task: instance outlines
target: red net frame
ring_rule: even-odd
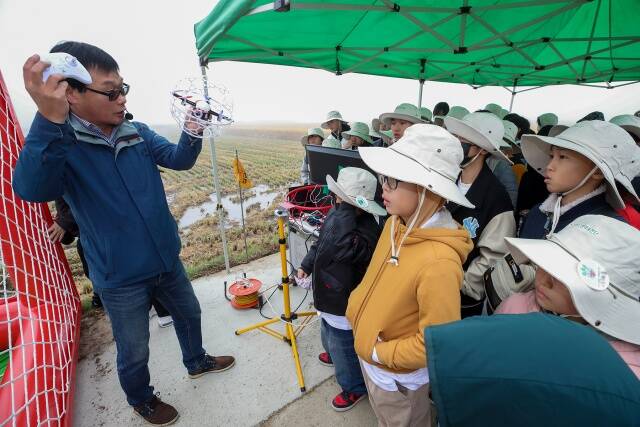
[[[2,268],[2,286],[0,290],[0,355],[9,360],[0,379],[0,425],[23,426],[71,426],[73,395],[80,329],[80,300],[62,246],[49,242],[46,231],[53,219],[46,204],[25,202],[14,194],[11,184],[13,171],[24,139],[3,78],[0,72],[0,179],[0,264]]]

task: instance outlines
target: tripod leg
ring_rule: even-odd
[[[276,212],[278,223],[278,231],[281,265],[282,281],[284,301],[284,315],[283,317],[286,322],[286,334],[290,341],[293,355],[296,367],[296,372],[301,392],[306,392],[303,375],[301,367],[294,329],[291,323],[293,318],[290,305],[289,278],[286,255],[286,238],[284,228],[284,223],[287,215],[284,211],[279,214]]]
[[[296,337],[293,330],[293,326],[287,322],[287,333],[291,341],[291,347],[294,360],[296,367],[296,372],[300,389],[302,393],[306,392],[306,389],[303,375],[297,346]]]

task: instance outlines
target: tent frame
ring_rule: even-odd
[[[276,50],[240,37],[224,34],[224,38],[243,44],[264,52],[264,56],[240,54],[236,57],[209,58],[213,44],[201,56],[203,62],[232,61],[244,61],[272,56],[285,57],[305,67],[320,69],[339,75],[356,72],[364,65],[369,63],[390,69],[403,78],[432,81],[447,77],[460,83],[469,84],[474,87],[493,86],[511,86],[513,82],[529,77],[541,80],[540,84],[585,84],[595,78],[601,77],[610,83],[616,74],[635,71],[637,67],[623,69],[613,65],[618,61],[637,60],[637,58],[614,57],[612,51],[640,42],[640,36],[594,37],[597,19],[601,13],[601,0],[527,0],[509,4],[502,4],[468,7],[469,0],[464,0],[461,7],[444,7],[400,6],[390,0],[382,0],[384,5],[365,5],[351,4],[346,0],[342,3],[307,2],[287,1],[283,13],[296,10],[339,11],[356,11],[382,13],[396,13],[416,28],[416,32],[383,48],[373,47],[344,47],[339,45],[331,48]],[[589,37],[563,38],[542,38],[531,40],[511,40],[509,36],[544,21],[571,10],[576,9],[592,1],[597,1],[597,7]],[[386,64],[378,58],[388,51],[425,53],[453,52],[457,54],[504,47],[502,52],[471,62],[462,60],[457,61],[422,58],[416,65],[416,75],[399,69],[392,64]],[[500,32],[478,13],[490,10],[502,10],[554,4],[560,7]],[[525,49],[540,44],[546,44],[558,55],[558,61],[543,66],[526,53]],[[429,33],[445,44],[446,48],[423,49],[402,47],[425,32]],[[468,24],[473,20],[483,27],[492,35],[469,46],[465,46],[465,35]],[[305,54],[332,51],[336,51],[336,68],[332,69],[299,56]],[[586,52],[567,59],[557,47],[557,43],[588,42]],[[438,32],[438,27],[460,16],[460,33],[457,41],[449,39]],[[489,83],[478,85],[474,84],[474,77],[482,72],[482,67],[491,67],[491,74],[499,77]],[[540,73],[566,65],[574,73],[573,77],[549,77]],[[515,52],[531,66],[500,63],[496,59]],[[428,26],[415,17],[415,13],[446,14],[443,18]],[[274,12],[274,2],[250,9],[246,16]],[[340,56],[350,56],[360,60],[344,70],[340,65]],[[592,42],[609,41],[608,47],[592,51]],[[523,69],[521,73],[501,72],[502,67]],[[437,73],[425,77],[424,62]],[[609,70],[595,64],[601,61],[611,62]],[[460,65],[450,71],[438,66],[455,64]],[[414,64],[412,60],[395,65],[403,66]],[[608,51],[610,56],[596,56]]]

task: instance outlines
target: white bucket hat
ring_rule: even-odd
[[[386,126],[390,126],[391,119],[398,119],[407,121],[415,124],[419,123],[423,123],[423,121],[420,117],[419,110],[415,105],[408,103],[404,103],[399,105],[398,105],[392,113],[384,113],[379,116],[379,118]]]
[[[640,138],[640,117],[635,116],[627,114],[628,115],[619,115],[612,118],[610,122],[617,125],[621,127],[638,138]]]
[[[552,113],[545,113],[538,116],[537,121],[540,127],[549,126],[549,125],[554,126],[558,124],[558,116]]]
[[[549,131],[548,137],[554,137],[565,131],[565,130],[569,128],[569,126],[565,125],[554,125]]]
[[[460,106],[452,106],[449,111],[449,113],[444,117],[453,117],[459,119],[461,119],[470,113],[469,110],[464,107]]]
[[[329,190],[335,194],[345,202],[374,215],[381,216],[387,216],[386,210],[374,201],[377,186],[378,182],[375,176],[368,171],[360,168],[352,167],[345,167],[339,171],[338,175],[337,182],[329,175],[326,176],[326,180]]]
[[[530,261],[542,268],[567,287],[578,313],[592,326],[598,330],[623,341],[640,345],[640,268],[638,268],[638,255],[640,251],[640,231],[622,221],[600,215],[585,215],[575,220],[562,230],[549,236],[547,240],[533,239],[506,238],[506,242],[516,262],[521,263]]]
[[[419,114],[421,118],[424,122],[429,122],[431,121],[433,117],[433,113],[432,112],[429,108],[425,107],[421,107],[419,110]]]
[[[329,135],[323,142],[322,145],[323,147],[336,148],[340,149],[343,147],[342,146],[341,142],[336,139],[333,135]]]
[[[493,103],[490,103],[485,106],[484,110],[486,110],[492,113],[501,119],[500,115],[502,110],[503,110],[501,106],[497,104]]]
[[[640,150],[628,133],[618,126],[604,121],[595,120],[581,122],[567,129],[556,137],[547,137],[535,135],[524,135],[521,142],[523,154],[528,164],[542,175],[549,161],[549,156],[551,145],[577,152],[589,158],[602,173],[607,184],[607,191],[608,201],[617,209],[624,208],[625,204],[616,186],[616,181],[626,188],[634,197],[638,199],[631,182],[635,176],[627,176],[632,167],[640,162]]]
[[[388,148],[374,147],[359,148],[359,152],[364,162],[377,173],[395,178],[402,181],[419,185],[451,202],[470,208],[475,207],[460,191],[456,182],[461,170],[460,165],[463,159],[462,147],[457,139],[440,126],[428,124],[419,124],[408,128],[401,139]]]
[[[486,151],[491,155],[497,156],[512,164],[511,160],[503,153],[499,150],[503,143],[503,139],[505,129],[501,119],[498,118],[495,114],[483,112],[477,112],[466,115],[462,120],[451,117],[446,117],[444,122],[448,131],[455,135],[463,138]]]
[[[518,129],[516,125],[510,121],[502,121],[504,127],[504,131],[503,140],[507,140],[510,144],[517,145],[517,137]]]
[[[327,115],[326,119],[322,124],[321,122],[321,127],[324,129],[329,129],[328,124],[329,121],[336,120],[344,121],[340,112],[335,110],[327,113]]]
[[[369,134],[370,133],[369,128],[367,124],[362,122],[353,122],[349,124],[352,130],[342,132],[342,136],[356,136],[371,144],[372,142],[371,138]]]
[[[301,138],[301,142],[304,146],[308,144],[308,138],[311,136],[318,136],[322,138],[323,141],[325,138],[323,130],[320,128],[309,128],[307,132],[307,135]]]

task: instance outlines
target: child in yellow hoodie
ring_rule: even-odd
[[[426,326],[452,322],[460,319],[460,290],[463,279],[463,264],[473,245],[468,232],[455,222],[444,205],[448,201],[468,207],[473,207],[456,186],[463,154],[459,141],[444,129],[436,125],[416,124],[406,130],[404,136],[389,148],[359,148],[360,153],[365,163],[378,174],[383,187],[383,200],[390,217],[385,226],[368,269],[361,283],[351,294],[346,314],[353,328],[355,349],[360,359],[371,404],[381,426],[430,426],[429,384],[423,333]]]

